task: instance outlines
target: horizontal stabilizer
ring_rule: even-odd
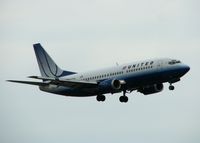
[[[57,78],[52,77],[48,77],[34,76],[28,76],[28,78],[36,79],[45,80],[51,80],[49,81],[54,80],[59,79],[56,77]]]

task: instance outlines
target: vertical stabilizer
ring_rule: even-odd
[[[63,72],[63,70],[59,68],[56,64],[48,54],[42,47],[41,44],[38,43],[33,45],[35,52],[39,67],[41,74],[44,77],[59,77]]]
[[[33,45],[38,64],[42,77],[58,77],[67,75],[74,74],[74,72],[64,71],[60,68],[57,65],[53,60],[43,48],[40,43],[38,43]]]

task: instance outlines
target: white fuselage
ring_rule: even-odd
[[[165,58],[161,59],[148,60],[136,62],[121,65],[109,68],[88,72],[75,74],[66,76],[60,77],[60,79],[76,81],[91,82],[95,82],[100,83],[105,81],[114,80],[120,80],[118,81],[123,82],[127,85],[123,88],[126,88],[126,90],[137,90],[144,87],[151,85],[158,84],[166,82],[173,83],[179,81],[181,76],[183,76],[189,69],[188,65],[183,64],[179,61]],[[92,96],[100,94],[113,93],[119,92],[123,91],[123,89],[117,90],[112,89],[104,90],[106,89],[101,90],[97,88],[94,89],[90,88],[89,89],[85,88],[77,89],[79,88],[72,88],[66,89],[66,87],[57,87],[52,89],[53,88],[46,90],[49,92],[66,95],[69,96]],[[175,61],[174,63],[172,62]]]
[[[172,59],[162,58],[164,59],[148,60],[142,61],[130,63],[125,64],[103,69],[87,72],[75,74],[67,76],[61,77],[64,79],[71,80],[75,80],[82,81],[80,80],[87,81],[99,81],[108,79],[113,78],[118,78],[126,76],[126,77],[131,76],[135,74],[137,75],[138,74],[145,72],[157,71],[163,69],[171,68],[178,65],[169,65],[168,62]],[[184,64],[180,63],[179,62],[178,66],[180,66]]]

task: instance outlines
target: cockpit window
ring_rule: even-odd
[[[181,61],[177,60],[172,60],[167,63],[171,65],[181,63]]]

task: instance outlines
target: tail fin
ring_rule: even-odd
[[[68,71],[63,71],[62,69],[57,66],[57,65],[48,54],[43,48],[40,43],[38,43],[33,45],[35,52],[35,53],[39,67],[42,77],[58,77],[65,76],[69,75],[74,74],[76,73]]]

